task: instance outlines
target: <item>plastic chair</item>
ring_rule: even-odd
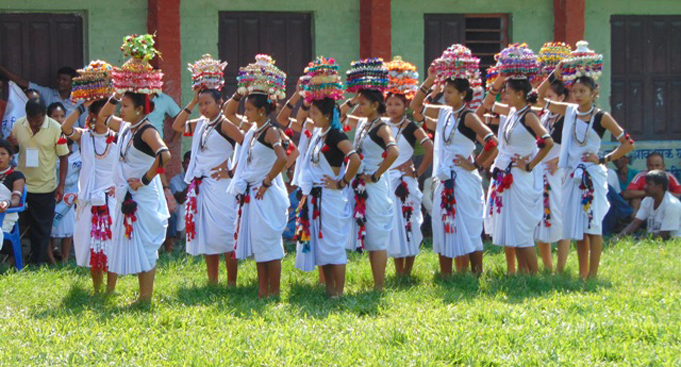
[[[4,232],[4,240],[9,240],[12,244],[15,262],[16,269],[20,271],[23,267],[23,259],[19,226],[18,219],[11,232]],[[20,206],[8,208],[5,213],[0,213],[0,226],[4,219],[5,215],[9,213],[20,213],[26,210],[26,203],[27,189],[25,184],[24,186]]]

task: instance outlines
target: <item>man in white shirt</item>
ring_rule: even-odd
[[[642,201],[639,209],[634,220],[621,233],[618,237],[630,234],[638,229],[644,223],[646,223],[648,233],[660,238],[667,239],[671,237],[681,237],[681,202],[673,195],[668,191],[669,181],[667,174],[664,171],[658,170],[647,171],[645,178],[645,184],[644,188],[646,196]]]

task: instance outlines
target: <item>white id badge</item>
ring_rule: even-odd
[[[27,148],[26,150],[26,154],[25,161],[26,167],[33,168],[38,167],[39,165],[39,153],[37,149],[33,148]]]

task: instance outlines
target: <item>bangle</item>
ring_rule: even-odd
[[[84,104],[80,104],[77,109],[77,110],[79,113],[79,115],[83,115],[85,113],[86,107],[85,108]]]
[[[483,139],[483,141],[487,141],[493,137],[494,137],[494,133],[492,132],[488,133]]]
[[[311,107],[304,104],[301,107],[302,110],[304,111],[308,111],[310,108]]]
[[[605,157],[600,157],[598,163],[600,165],[604,165],[606,164],[606,160]]]
[[[342,183],[344,181],[340,180],[338,180],[337,179],[336,184],[337,189],[341,189],[343,188]]]
[[[141,183],[145,186],[149,185],[151,181],[152,180],[147,178],[146,172],[142,177],[141,179]]]
[[[67,134],[65,134],[65,137],[70,138],[74,136],[76,130],[74,130],[76,129],[72,127],[71,133]]]
[[[497,95],[501,92],[500,91],[495,89],[493,88],[495,87],[490,87],[490,89],[489,93],[496,96]]]
[[[425,84],[423,85],[419,88],[419,91],[426,95],[428,95],[430,92],[430,88],[425,86]]]
[[[11,195],[12,196],[17,196],[21,198],[23,195],[23,193],[17,190],[14,190]]]
[[[375,172],[370,176],[370,178],[372,182],[372,183],[376,183],[381,178],[377,178]]]
[[[350,183],[346,178],[344,175],[342,178],[342,180],[345,184],[346,186],[350,184]]]
[[[484,168],[482,166],[478,164],[476,160],[473,160],[473,164],[476,170],[480,171]]]
[[[427,136],[422,139],[421,140],[419,143],[421,145],[425,142],[430,140],[431,139]]]
[[[548,100],[547,98],[546,103],[544,107],[544,109],[549,109],[549,108],[551,104],[551,100]]]
[[[265,182],[265,180],[262,181],[262,186],[266,188],[268,188],[272,186],[272,183],[271,180],[269,184]]]
[[[532,168],[530,167],[530,163],[528,162],[525,167],[526,171],[528,172],[532,172]]]
[[[236,101],[236,102],[240,102],[243,97],[239,94],[235,92],[232,97],[232,99]]]
[[[287,108],[292,109],[295,107],[289,102],[287,102],[286,105]]]
[[[349,100],[345,103],[351,108],[353,108],[357,105],[353,103],[352,104],[351,100]]]
[[[121,101],[117,99],[116,100],[115,95],[113,95],[109,98],[108,103],[111,103],[113,105],[118,105],[120,102]]]
[[[189,115],[193,114],[192,113],[192,109],[191,111],[189,108],[184,108],[184,111]]]

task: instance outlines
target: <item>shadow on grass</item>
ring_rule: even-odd
[[[278,298],[272,297],[265,299],[258,299],[258,286],[257,281],[252,281],[245,285],[240,284],[238,287],[227,287],[222,284],[217,285],[187,286],[181,286],[177,291],[175,301],[187,306],[202,305],[216,305],[219,309],[227,311],[238,317],[242,317],[249,318],[260,313],[269,303],[278,301]]]
[[[383,297],[383,292],[370,290],[351,293],[346,292],[342,297],[334,298],[329,298],[326,294],[325,286],[322,285],[299,282],[295,282],[289,284],[290,288],[288,295],[288,303],[295,306],[296,312],[301,316],[322,319],[328,317],[331,312],[348,313],[353,313],[359,316],[375,316],[379,314],[379,306]]]
[[[456,274],[444,277],[438,273],[434,275],[433,282],[439,286],[444,301],[451,303],[482,296],[494,296],[503,295],[502,299],[509,303],[521,303],[527,299],[541,297],[555,293],[596,292],[604,288],[612,288],[612,283],[606,279],[600,279],[585,281],[570,274],[563,274],[557,275],[540,273],[534,276],[517,274],[510,276],[496,272],[485,273],[479,278],[470,273],[464,274]]]

